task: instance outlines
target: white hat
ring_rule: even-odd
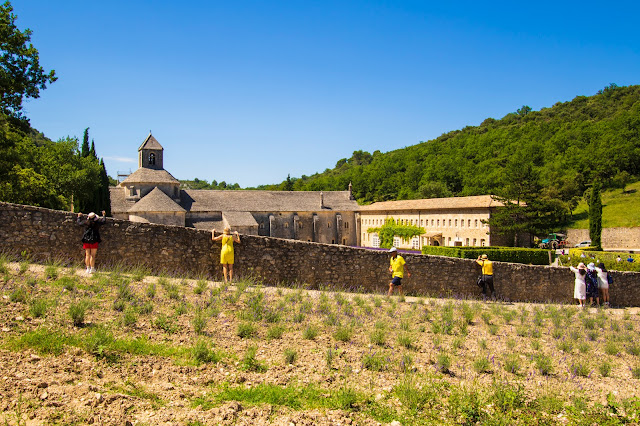
[[[389,251],[389,253],[397,252],[397,248],[396,247],[392,247]]]
[[[589,263],[587,266],[587,267],[589,270],[593,270],[595,269],[595,265],[592,261],[592,263]]]
[[[89,217],[90,219],[96,216],[96,213],[92,212],[91,211],[88,215],[88,219]]]

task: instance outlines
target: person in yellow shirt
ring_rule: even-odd
[[[482,268],[482,291],[483,297],[486,301],[487,293],[487,287],[491,293],[490,297],[495,298],[495,294],[493,276],[493,265],[486,254],[482,254],[476,261]]]
[[[407,277],[410,277],[411,275],[405,261],[403,257],[398,254],[396,247],[393,247],[389,250],[390,256],[391,254],[389,271],[392,275],[392,279],[389,285],[388,295],[391,296],[393,292],[394,287],[396,287],[400,295],[402,295],[402,291],[401,282],[403,277],[406,271]]]
[[[226,227],[221,235],[215,237],[215,229],[212,230],[212,240],[215,241],[222,240],[221,258],[220,262],[223,268],[223,277],[225,283],[233,279],[234,250],[233,245],[234,241],[240,243],[239,233],[236,231],[233,236],[230,233],[230,228]]]

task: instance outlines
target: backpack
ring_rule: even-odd
[[[85,230],[85,231],[82,237],[82,242],[85,243],[94,243],[99,242],[96,237],[96,233],[94,227],[90,226]]]
[[[609,285],[613,284],[613,279],[610,273],[607,273],[607,282]]]

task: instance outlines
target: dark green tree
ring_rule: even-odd
[[[88,127],[84,130],[83,141],[81,147],[81,156],[84,157],[88,157],[89,155],[90,150],[89,143],[89,127]]]
[[[109,176],[107,174],[103,159],[101,157],[100,162],[100,169],[101,167],[100,176],[100,206],[98,207],[98,211],[105,211],[107,216],[111,216],[110,204],[111,205],[109,188],[110,184]]]
[[[291,179],[290,174],[288,174],[285,182],[284,182],[282,190],[287,191],[293,191],[294,187],[293,182]]]
[[[90,155],[93,159],[97,159],[97,157],[95,147],[95,143],[93,139],[92,138],[91,146],[89,152],[89,157]]]
[[[30,43],[32,31],[28,29],[20,32],[15,23],[17,16],[13,14],[13,8],[7,0],[4,4],[0,5],[0,109],[3,113],[16,118],[27,120],[22,113],[22,101],[27,98],[38,98],[41,90],[45,89],[48,83],[54,82],[57,78],[53,70],[47,74],[39,63],[39,55],[37,49]]]
[[[602,230],[602,210],[601,189],[601,185],[599,181],[595,181],[589,192],[588,198],[589,210],[589,233],[592,244],[598,250],[602,250],[601,238]]]

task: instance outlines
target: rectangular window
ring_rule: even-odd
[[[454,226],[457,227],[458,227],[458,219],[455,219]]]
[[[469,246],[469,242],[470,242],[469,238],[466,238],[466,242],[465,245],[468,246]]]
[[[452,224],[452,220],[450,218],[448,221],[448,225],[450,228]]]
[[[381,247],[380,246],[380,242],[379,237],[377,234],[373,234],[372,239],[372,247],[377,248]]]
[[[474,222],[474,227],[477,228],[478,226],[478,221],[476,218]]]
[[[440,225],[440,221],[441,220],[437,219],[437,224],[438,228]]]
[[[469,219],[468,222],[468,226],[470,229],[471,225],[471,219]]]
[[[412,248],[415,249],[419,249],[419,239],[418,237],[414,237],[412,240]]]
[[[395,247],[399,247],[401,243],[401,241],[400,237],[394,237],[393,240],[393,246]]]
[[[485,239],[481,239],[481,246],[484,247],[485,245]]]
[[[477,239],[475,238],[473,238],[473,246],[476,246],[477,242]]]
[[[434,224],[434,219],[431,219],[431,225],[433,228]]]

